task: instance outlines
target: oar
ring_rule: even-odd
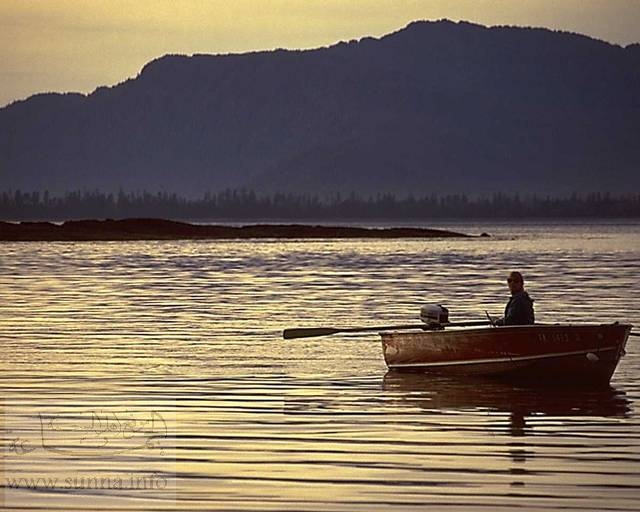
[[[342,328],[325,327],[307,328],[297,328],[285,329],[283,332],[283,339],[290,339],[314,337],[330,335],[339,333],[360,332],[413,329],[422,329],[431,330],[437,327],[460,327],[488,325],[489,321],[477,321],[437,324],[430,326],[424,323],[420,324],[409,324],[389,326],[362,327]]]

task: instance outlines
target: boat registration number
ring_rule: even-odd
[[[570,342],[570,335],[566,333],[541,333],[537,335],[539,341],[544,342],[557,342],[555,343]],[[579,341],[579,336],[577,336],[575,341]]]

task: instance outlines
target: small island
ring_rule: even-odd
[[[470,237],[470,235],[445,230],[418,228],[373,228],[292,224],[261,224],[238,226],[195,224],[162,219],[80,220],[67,221],[60,224],[48,222],[26,222],[14,223],[0,221],[0,241],[121,241],[154,240],[261,239],[297,239],[378,238],[437,238]]]

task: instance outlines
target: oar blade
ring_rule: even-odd
[[[322,336],[335,334],[341,331],[339,329],[331,328],[292,328],[290,329],[285,329],[283,332],[283,338],[288,339],[305,338]]]

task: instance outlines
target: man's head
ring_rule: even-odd
[[[509,275],[507,279],[508,286],[510,291],[512,295],[522,291],[524,288],[524,281],[523,277],[521,273],[516,271],[512,271]]]

